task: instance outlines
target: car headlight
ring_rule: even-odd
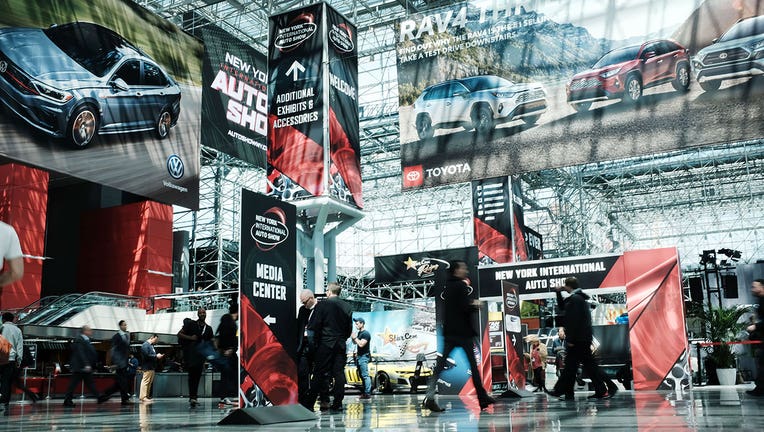
[[[54,101],[63,103],[71,100],[73,96],[70,93],[60,90],[39,82],[33,82],[33,84],[41,96],[43,96]]]
[[[753,42],[750,46],[751,49],[754,50],[758,50],[764,48],[764,40],[758,40],[760,41]]]
[[[600,77],[606,79],[612,77],[616,75],[620,72],[620,68],[617,68],[600,74]]]

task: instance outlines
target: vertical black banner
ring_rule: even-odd
[[[524,232],[526,244],[528,251],[528,260],[538,260],[543,259],[543,238],[541,234],[534,230],[524,226]]]
[[[522,202],[522,190],[521,183],[518,176],[510,177],[512,191],[511,195],[512,199],[512,210],[514,231],[513,240],[515,243],[515,256],[513,261],[528,261],[528,250],[525,238],[525,232],[526,228],[524,218],[524,214]]]
[[[268,164],[273,177],[270,182],[282,182],[277,177],[284,176],[313,195],[322,195],[324,186],[323,91],[322,69],[323,51],[322,34],[323,4],[316,4],[270,17],[268,68],[269,119],[268,142]]]
[[[511,214],[509,206],[511,201],[508,176],[489,179],[473,181],[472,186],[473,214],[475,244],[478,248],[481,263],[485,264],[496,263],[507,263],[513,261],[512,246],[512,233]]]
[[[268,123],[267,72],[267,61],[265,56],[218,27],[206,26],[201,29],[201,34],[205,44],[205,53],[203,61],[202,122],[201,141],[203,145],[216,149],[260,167],[266,167],[266,139]]]
[[[506,355],[509,384],[516,388],[524,389],[525,385],[525,370],[523,353],[522,324],[520,316],[520,304],[519,291],[517,285],[502,281],[502,289],[504,320],[504,326],[506,333]]]
[[[241,334],[241,360],[245,371],[242,389],[247,395],[251,390],[247,384],[250,380],[259,387],[272,402],[277,405],[296,402],[296,368],[292,359],[296,350],[295,324],[296,288],[296,210],[292,204],[242,189],[241,218],[240,268]]]
[[[329,79],[329,139],[331,152],[330,181],[331,194],[344,201],[354,204],[359,207],[363,207],[360,162],[360,148],[358,102],[358,74],[357,33],[355,25],[327,4],[326,11],[326,21],[328,41]]]

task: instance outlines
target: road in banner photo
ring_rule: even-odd
[[[716,92],[704,92],[696,82],[692,82],[688,93],[676,92],[669,84],[644,90],[642,102],[637,105],[618,101],[597,102],[586,112],[576,113],[566,100],[565,83],[546,84],[548,109],[535,125],[526,125],[521,119],[498,125],[492,135],[484,137],[463,129],[436,129],[434,138],[418,140],[410,105],[400,107],[401,159],[403,168],[425,162],[425,169],[468,163],[470,172],[457,172],[434,180],[432,185],[467,181],[471,178],[483,178],[627,157],[637,154],[648,154],[705,144],[764,137],[764,123],[760,122],[764,108],[764,77],[726,81]]]
[[[90,179],[105,178],[104,173],[108,173],[108,185],[119,189],[131,191],[142,191],[144,195],[160,198],[171,190],[162,184],[168,177],[166,165],[168,157],[173,153],[181,156],[185,171],[185,177],[172,183],[194,190],[192,173],[198,172],[197,148],[200,126],[201,87],[181,85],[181,113],[176,126],[171,129],[169,137],[165,140],[157,139],[153,131],[139,133],[112,135],[99,135],[95,141],[86,148],[79,150],[70,148],[63,140],[51,138],[44,134],[39,133],[4,109],[0,111],[0,127],[3,131],[3,139],[9,142],[25,143],[13,147],[13,157],[28,163],[47,167],[60,172],[72,173],[78,177]]]

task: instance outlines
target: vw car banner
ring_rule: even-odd
[[[757,76],[764,74],[764,3],[757,1],[717,0],[680,1],[661,0],[618,2],[574,0],[474,0],[404,17],[397,24],[397,65],[403,189],[412,189],[689,148],[695,146],[758,139],[764,135],[764,86]]]
[[[202,43],[177,27],[129,0],[105,0],[94,3],[81,0],[61,0],[53,2],[11,0],[5,2],[0,22],[0,155],[12,159],[163,202],[196,209],[198,202]]]

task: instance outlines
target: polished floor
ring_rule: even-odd
[[[588,401],[584,392],[577,393],[575,401],[563,401],[544,395],[521,399],[500,399],[496,405],[481,413],[475,401],[451,397],[439,397],[439,403],[448,410],[442,413],[432,413],[419,407],[423,395],[378,395],[368,402],[359,402],[357,396],[350,395],[345,399],[345,412],[334,414],[317,413],[314,421],[262,426],[216,426],[228,411],[218,409],[216,401],[206,400],[197,408],[190,409],[184,399],[159,399],[150,404],[121,406],[118,401],[98,405],[92,400],[76,401],[76,408],[64,409],[61,400],[43,401],[37,404],[12,403],[8,415],[0,416],[0,431],[165,431],[174,430],[193,431],[220,430],[307,431],[324,430],[347,431],[563,431],[572,430],[603,431],[640,431],[667,430],[675,432],[689,431],[728,430],[764,431],[764,398],[754,398],[744,393],[751,386],[739,386],[735,388],[703,387],[681,395],[665,392],[637,392],[621,391],[612,400]]]

